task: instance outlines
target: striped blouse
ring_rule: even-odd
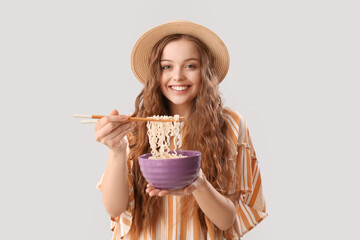
[[[159,219],[152,236],[150,231],[144,231],[141,236],[141,239],[166,239],[170,240],[181,239],[189,239],[200,240],[207,239],[211,240],[226,239],[238,239],[257,225],[267,216],[265,200],[262,191],[260,171],[254,148],[249,133],[249,131],[243,117],[238,113],[226,108],[225,112],[227,121],[230,127],[230,135],[237,151],[237,157],[232,161],[240,177],[229,192],[229,194],[240,192],[240,198],[237,207],[237,215],[234,224],[230,229],[226,231],[226,236],[222,234],[219,237],[212,222],[205,216],[207,229],[205,233],[201,229],[200,224],[195,212],[189,223],[181,222],[181,217],[178,211],[180,200],[179,196],[163,196],[164,216]],[[112,240],[130,239],[130,235],[129,231],[132,223],[132,216],[131,211],[135,206],[132,177],[128,175],[129,185],[129,209],[116,218],[111,218],[111,229],[113,232]],[[97,186],[101,190],[102,177]],[[128,162],[130,168],[132,163]]]

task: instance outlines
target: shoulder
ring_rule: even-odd
[[[244,116],[243,118],[243,115],[236,111],[227,107],[225,108],[224,109],[224,114],[226,119],[231,125],[236,127],[239,128],[238,131],[243,130],[244,130],[248,127],[247,126]]]
[[[243,116],[238,112],[230,108],[226,107],[224,109],[224,114],[227,119],[231,120],[234,124],[238,125],[243,124],[241,123],[245,121]]]
[[[225,108],[224,109],[224,114],[227,122],[229,126],[229,130],[232,132],[230,134],[237,138],[237,142],[243,142],[246,137],[248,133],[248,131],[245,119],[242,114],[234,110],[227,107]]]

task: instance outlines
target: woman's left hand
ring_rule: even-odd
[[[148,193],[150,197],[155,196],[160,196],[160,197],[168,195],[175,195],[180,196],[189,195],[191,194],[203,184],[206,180],[206,179],[201,169],[200,170],[197,176],[197,177],[194,182],[183,189],[175,190],[162,190],[154,188],[151,184],[147,184],[146,193]]]

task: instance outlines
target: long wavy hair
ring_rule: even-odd
[[[189,35],[179,34],[174,34],[165,37],[156,43],[153,49],[149,60],[150,68],[150,76],[141,93],[137,96],[135,104],[135,111],[132,116],[144,117],[156,115],[170,115],[170,111],[168,101],[161,92],[160,85],[161,70],[160,63],[161,58],[164,47],[170,42],[183,39],[193,42],[200,54],[201,76],[201,82],[199,91],[193,102],[191,113],[183,129],[182,150],[196,150],[202,152],[202,160],[201,167],[203,172],[207,179],[217,191],[226,194],[233,182],[234,170],[233,164],[229,164],[229,159],[234,157],[234,150],[228,132],[229,127],[226,122],[221,98],[218,89],[218,79],[214,67],[214,59],[206,45],[198,39]],[[150,197],[145,192],[147,182],[141,174],[138,161],[138,157],[143,154],[151,151],[147,134],[146,123],[138,123],[133,132],[129,134],[129,160],[133,163],[130,171],[133,177],[134,183],[134,193],[135,207],[133,210],[133,222],[131,226],[131,235],[134,239],[138,239],[142,231],[149,227],[149,231],[154,232],[158,218],[164,214],[161,197]],[[182,219],[190,219],[194,211],[197,211],[202,229],[206,229],[206,224],[204,214],[199,207],[192,195],[181,197],[180,210]]]

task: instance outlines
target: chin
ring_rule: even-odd
[[[172,104],[180,106],[181,105],[186,105],[187,103],[188,102],[180,101],[170,101]]]

